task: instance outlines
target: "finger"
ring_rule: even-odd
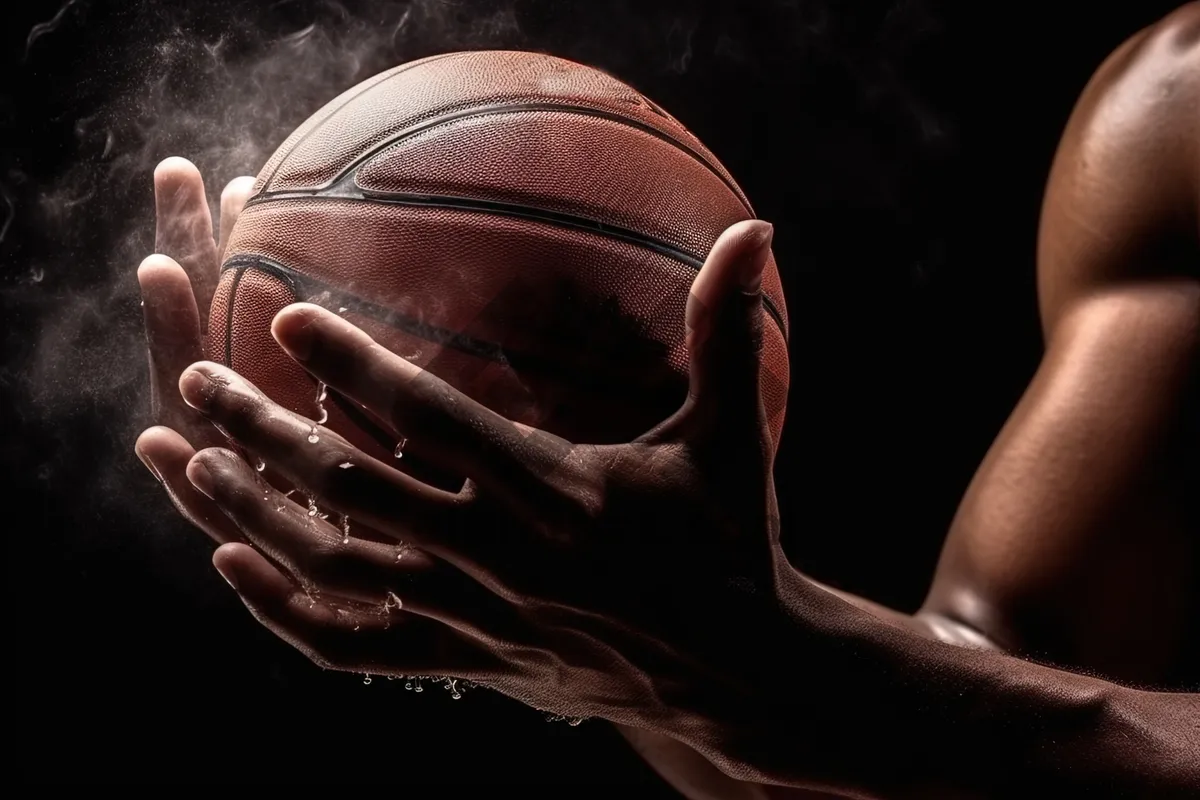
[[[569,465],[575,449],[564,439],[514,423],[475,401],[431,373],[390,352],[348,321],[316,305],[296,304],[283,309],[274,319],[272,333],[283,348],[314,376],[390,424],[406,442],[404,450],[440,468],[469,478],[491,493],[527,506],[549,502],[554,493],[544,478]]]
[[[135,452],[146,467],[165,487],[172,502],[185,519],[198,527],[219,544],[243,540],[238,529],[214,502],[196,489],[186,475],[187,466],[196,452],[185,439],[174,431],[164,427],[153,427],[142,433],[135,444]]]
[[[195,165],[183,158],[171,157],[160,163],[155,169],[154,178],[156,206],[156,251],[170,256],[181,266],[188,277],[195,296],[201,332],[207,330],[208,315],[217,283],[219,266],[211,216],[201,175]]]
[[[731,226],[719,237],[692,286],[686,310],[687,338],[690,362],[689,396],[685,409],[691,432],[703,436],[731,429],[731,421],[756,420],[763,414],[759,385],[759,370],[763,320],[760,276],[770,255],[773,227],[759,220],[749,220]]]
[[[314,506],[306,509],[261,480],[242,459],[229,451],[214,448],[198,452],[187,467],[188,480],[207,497],[211,498],[254,546],[292,575],[302,587],[360,603],[397,608],[436,619],[476,638],[504,636],[512,640],[518,621],[501,599],[457,569],[412,548],[362,540],[353,535],[356,523],[343,516],[326,521]]]
[[[186,370],[179,383],[183,399],[259,459],[271,465],[293,485],[326,501],[333,509],[397,539],[414,542],[424,549],[440,546],[438,531],[453,526],[452,518],[459,509],[458,496],[428,486],[364,454],[339,435],[279,406],[234,371],[211,362],[200,362]]]
[[[414,551],[404,560],[405,549],[352,537],[352,525],[347,517],[327,521],[314,505],[304,508],[267,483],[240,457],[228,450],[213,448],[196,453],[187,468],[187,477],[198,490],[216,503],[251,543],[286,569],[306,586],[363,603],[385,604],[402,589],[412,605],[421,587],[415,575],[433,562]]]
[[[155,254],[148,257],[139,266],[137,275],[142,298],[144,322],[150,362],[152,414],[156,422],[181,429],[190,437],[203,436],[202,445],[215,440],[209,425],[198,426],[198,416],[181,401],[176,388],[180,374],[188,365],[203,358],[198,312],[189,279],[181,267],[169,257]]]
[[[254,176],[241,176],[230,181],[222,192],[221,199],[219,227],[220,231],[217,251],[219,260],[223,258],[235,223],[251,194],[255,180]]]
[[[235,590],[256,619],[323,668],[379,674],[450,674],[472,680],[485,680],[497,674],[499,667],[496,657],[455,630],[433,620],[389,608],[377,613],[341,607],[302,589],[248,545],[228,543],[217,550],[212,558],[215,568]]]

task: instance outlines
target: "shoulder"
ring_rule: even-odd
[[[1103,143],[1116,142],[1137,149],[1138,141],[1153,129],[1156,139],[1178,138],[1179,144],[1193,146],[1200,137],[1196,127],[1200,120],[1200,2],[1191,2],[1131,37],[1115,50],[1096,71],[1080,97],[1064,138],[1084,137],[1077,145],[1100,147]],[[1095,140],[1095,134],[1102,134],[1103,142]]]
[[[1128,39],[1103,62],[1080,95],[1059,144],[1044,200],[1038,251],[1039,287],[1044,317],[1051,317],[1075,296],[1101,285],[1167,272],[1194,279],[1200,267],[1195,255],[1200,239],[1200,2],[1191,2]]]

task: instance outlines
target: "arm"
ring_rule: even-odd
[[[762,783],[820,785],[856,798],[1063,796],[1114,797],[1145,796],[1193,796],[1200,783],[1200,695],[1138,691],[983,650],[953,647],[884,624],[792,574],[783,575],[781,596],[793,627],[775,638],[783,644],[775,657],[796,679],[753,698],[718,698],[724,706],[705,710],[700,716],[714,720],[712,730],[692,735],[695,746],[736,777]],[[816,696],[803,688],[805,683],[829,688]]]
[[[142,435],[138,447],[169,488],[186,479],[227,517],[246,541],[222,545],[213,563],[257,620],[326,669],[394,675],[454,675],[486,685],[534,707],[564,716],[595,717],[658,732],[684,743],[739,780],[839,791],[860,797],[1008,797],[1037,790],[1127,796],[1132,791],[1179,795],[1200,785],[1195,729],[1200,696],[1140,693],[972,649],[949,647],[886,624],[807,581],[790,567],[779,545],[769,437],[753,358],[761,333],[761,294],[753,291],[769,253],[770,227],[746,221],[724,233],[694,283],[689,307],[691,392],[677,413],[636,442],[605,446],[579,445],[514,424],[377,343],[336,313],[305,303],[286,308],[273,321],[275,340],[314,377],[396,427],[418,431],[414,451],[469,478],[460,494],[437,490],[367,455],[335,433],[280,406],[225,366],[203,361],[188,368],[179,382],[182,398],[246,451],[277,467],[283,480],[312,492],[313,501],[441,560],[398,558],[408,547],[350,536],[266,482],[250,462],[228,448],[205,448],[182,466],[167,458],[181,437],[160,427]],[[663,521],[677,522],[687,540],[664,534]]]
[[[1193,3],[1127,42],[1104,63],[1081,96],[1061,142],[1047,187],[1038,248],[1039,298],[1047,349],[1036,376],[974,477],[954,521],[923,613],[949,618],[988,633],[1006,649],[1137,681],[1154,682],[1178,678],[1187,631],[1195,625],[1198,552],[1194,513],[1195,477],[1186,471],[1197,450],[1186,423],[1200,413],[1195,389],[1200,359],[1200,202],[1200,43],[1200,4]]]
[[[920,612],[911,616],[839,591],[821,587],[887,623],[928,638],[974,647],[1012,649],[1141,680],[1162,680],[1177,662],[1188,620],[1187,588],[1199,582],[1195,534],[1189,534],[1180,484],[1183,420],[1200,357],[1200,261],[1196,246],[1200,81],[1200,5],[1192,3],[1127,42],[1101,67],[1083,95],[1065,133],[1047,190],[1039,249],[1039,291],[1048,350],[1036,377],[976,475],[955,518],[929,597]],[[808,797],[794,789],[738,783],[672,739],[623,729],[636,750],[689,798]],[[1113,703],[1134,702],[1123,693]]]

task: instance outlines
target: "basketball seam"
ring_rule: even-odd
[[[487,116],[544,111],[601,118],[645,133],[673,147],[701,165],[724,184],[752,218],[756,214],[744,193],[731,178],[723,174],[704,155],[678,139],[654,127],[615,113],[589,107],[555,103],[517,103],[477,107],[438,116],[396,133],[355,158],[333,178],[320,186],[302,190],[280,190],[284,192],[297,191],[321,192],[332,188],[380,152],[406,139],[464,119]],[[251,202],[269,200],[276,192],[268,192],[265,188]],[[272,177],[278,172],[278,167]]]
[[[307,140],[339,112],[352,102],[401,74],[406,73],[409,69],[460,54],[456,52],[441,54],[424,58],[396,68],[389,76],[376,76],[377,80],[364,87],[333,109],[292,145],[287,154],[283,156],[263,185],[260,195],[266,192],[270,184],[275,178],[281,168],[295,152],[297,148]]]
[[[233,323],[235,314],[237,291],[245,270],[241,268],[233,277],[227,306],[225,340],[224,366],[233,369]]]
[[[704,260],[665,242],[629,229],[600,222],[590,218],[535,207],[472,198],[426,195],[391,195],[361,190],[363,197],[316,194],[305,191],[278,193],[254,205],[263,205],[268,202],[293,200],[402,205],[490,214],[513,219],[522,219],[539,222],[556,227],[577,230],[643,247],[679,262],[696,271],[702,268]],[[782,314],[772,298],[764,292],[762,298],[764,309],[777,325],[786,343],[789,339],[789,333]]]
[[[239,277],[248,269],[257,269],[274,277],[287,285],[293,297],[299,303],[301,295],[299,290],[302,285],[310,296],[327,291],[333,300],[335,296],[339,306],[371,318],[390,327],[432,343],[447,346],[462,353],[504,365],[510,365],[515,361],[532,365],[540,362],[546,370],[558,368],[562,364],[531,354],[505,349],[502,345],[430,324],[396,310],[357,296],[343,289],[299,272],[265,256],[249,254],[237,257],[224,265],[223,270],[234,269],[241,270]],[[780,332],[784,337],[785,353],[787,349],[786,335],[781,327]],[[232,315],[227,328],[232,329]]]
[[[522,363],[532,367],[540,364],[543,370],[562,368],[562,364],[535,354],[509,350],[500,345],[429,325],[392,309],[352,295],[345,291],[287,267],[262,255],[245,255],[236,257],[223,265],[222,270],[236,270],[230,293],[226,327],[226,352],[225,365],[232,369],[232,336],[236,296],[242,279],[250,270],[257,270],[281,282],[296,303],[301,300],[300,286],[336,293],[347,309],[352,309],[385,324],[427,340],[447,345],[467,354],[510,365]],[[367,415],[349,398],[331,387],[328,396],[348,419],[383,448],[390,449],[395,438]],[[447,334],[439,341],[428,338],[412,328],[441,331]],[[397,318],[409,321],[409,326],[397,325]],[[466,350],[460,345],[469,341],[475,346]],[[600,374],[588,373],[591,379],[601,379]]]
[[[243,276],[251,269],[257,268],[280,281],[291,295],[295,303],[300,300],[295,281],[285,274],[265,268],[265,263],[243,263],[233,268],[238,270],[234,277],[230,293],[226,326],[226,352],[224,361],[226,366],[232,369],[232,342],[233,322],[237,289]],[[334,389],[329,389],[329,399],[357,426],[384,448],[390,448],[394,442],[392,438],[368,417]]]
[[[389,326],[430,342],[447,346],[464,353],[498,363],[508,363],[503,348],[496,344],[426,323],[408,315],[352,294],[347,291],[299,272],[261,255],[238,256],[225,265],[223,269],[240,269],[255,268],[267,273],[286,283],[295,298],[300,299],[298,288],[301,284],[313,294],[325,290],[336,296],[340,305],[377,320]]]

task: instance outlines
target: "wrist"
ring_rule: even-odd
[[[878,768],[863,767],[864,728],[906,717],[904,710],[882,708],[871,696],[895,703],[898,693],[881,688],[877,672],[900,674],[899,663],[884,667],[896,657],[878,638],[881,630],[906,635],[806,579],[786,564],[774,576],[773,591],[760,592],[752,611],[729,637],[730,665],[720,671],[730,677],[719,691],[712,682],[672,697],[668,726],[656,729],[702,753],[728,775],[741,781],[795,786],[830,791],[862,790],[863,778],[878,779],[880,791],[897,783]],[[875,692],[862,692],[862,686],[874,686]],[[878,793],[873,785],[866,793],[874,797]]]

